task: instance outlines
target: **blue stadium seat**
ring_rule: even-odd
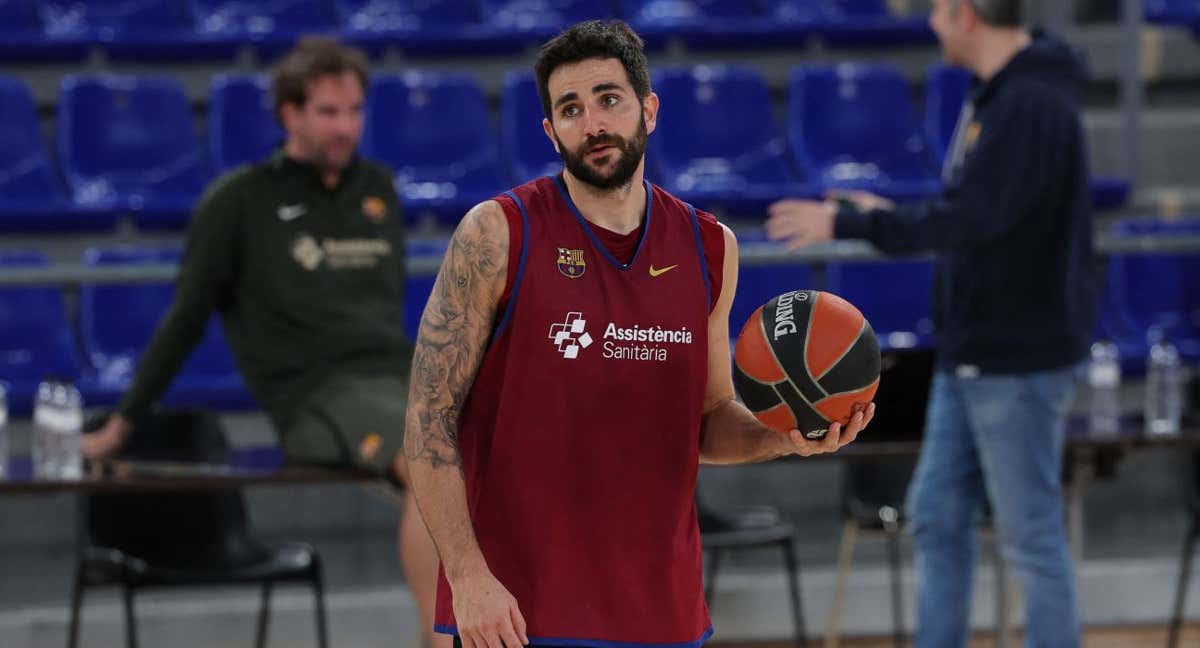
[[[39,11],[39,3],[34,0],[0,0],[0,60],[11,61],[50,60],[77,60],[85,57],[88,49],[87,43],[80,39],[63,35],[52,37],[46,33],[46,29]]]
[[[752,313],[772,298],[789,291],[808,289],[821,290],[809,264],[802,262],[759,264],[748,264],[745,259],[757,253],[784,253],[784,245],[767,240],[760,227],[753,231],[743,230],[738,231],[739,251],[742,261],[739,267],[738,285],[730,313],[730,337],[735,340]]]
[[[397,171],[396,180],[409,217],[420,220],[424,215],[433,215],[447,225],[454,225],[470,207],[507,189],[511,183],[502,168],[496,136],[492,130],[490,116],[483,93],[473,77],[459,73],[410,72],[400,75],[376,75],[368,96],[363,150],[365,154],[381,160]]]
[[[786,145],[773,119],[770,93],[763,78],[753,70],[739,67],[700,66],[692,68],[660,69],[654,77],[654,87],[662,100],[657,129],[649,138],[650,151],[660,173],[654,175],[666,189],[704,209],[724,211],[736,216],[762,218],[769,203],[782,197],[813,195],[813,188],[793,178],[786,154]]]
[[[286,139],[282,129],[274,116],[268,78],[264,75],[236,74],[220,74],[213,77],[209,100],[209,121],[208,126],[209,148],[214,167],[220,173],[238,165],[266,160]]]
[[[485,22],[497,29],[516,32],[527,32],[541,39],[552,37],[564,27],[584,20],[610,18],[614,15],[612,2],[604,0],[479,0]]]
[[[898,16],[892,13],[886,0],[799,0],[819,5],[821,14],[819,32],[829,45],[884,45],[934,41],[935,37],[928,24],[928,18],[924,15]]]
[[[912,200],[934,195],[940,186],[914,116],[908,85],[901,72],[891,65],[846,64],[799,67],[792,73],[789,101],[789,138],[792,151],[800,167],[825,189],[863,189],[898,200]]]
[[[195,135],[190,106],[180,82],[168,76],[96,75],[67,75],[62,82],[57,123],[59,159],[75,203],[83,207],[117,209],[132,212],[139,226],[147,228],[182,228],[210,173]]]
[[[953,137],[960,113],[972,83],[972,74],[966,69],[941,63],[934,63],[927,68],[924,124],[925,134],[929,147],[933,151],[935,160],[940,166],[943,161]]]
[[[506,75],[501,100],[501,130],[502,146],[513,175],[519,184],[541,176],[555,174],[562,170],[562,160],[544,133],[541,123],[544,113],[533,73],[512,71]]]
[[[620,0],[622,14],[645,40],[648,48],[657,49],[674,37],[684,38],[691,47],[720,46],[740,42],[749,42],[752,36],[766,26],[757,3],[744,0]]]
[[[117,402],[130,385],[140,356],[173,298],[174,290],[170,283],[135,283],[131,284],[85,284],[81,287],[79,308],[83,348],[88,370],[80,386],[87,402],[96,405],[111,405]],[[188,359],[163,398],[163,404],[172,407],[200,407],[226,410],[254,408],[254,401],[248,393],[226,344],[218,318],[214,315],[209,321],[204,337]],[[91,266],[174,264],[180,260],[180,252],[173,248],[119,247],[106,249],[94,248],[85,251],[84,264]]]
[[[336,31],[336,23],[332,5],[328,1],[314,0],[187,0],[193,13],[197,36],[207,42],[220,43],[251,44],[262,57],[271,57],[287,51],[300,36],[310,33],[332,33]]]
[[[933,348],[932,298],[934,263],[929,260],[887,260],[883,261],[859,261],[831,262],[826,267],[827,289],[855,305],[865,316],[875,331],[882,350],[916,349],[927,350]]]
[[[1146,254],[1130,253],[1110,255],[1107,272],[1107,288],[1111,301],[1103,311],[1103,331],[1116,342],[1121,353],[1123,368],[1132,373],[1144,371],[1148,344],[1147,333],[1156,328],[1163,330],[1177,346],[1187,361],[1200,361],[1200,256],[1193,254]],[[1200,218],[1174,222],[1144,221],[1128,221],[1115,223],[1111,229],[1113,237],[1156,236],[1170,237],[1181,235],[1200,236]]]
[[[1143,0],[1144,18],[1146,22],[1158,24],[1189,26],[1195,27],[1200,26],[1200,0]]]
[[[970,72],[936,63],[928,68],[926,78],[925,133],[939,165],[944,159],[952,140],[957,120],[971,84]],[[1127,179],[1110,176],[1093,176],[1091,180],[1091,194],[1093,206],[1099,209],[1115,209],[1125,205],[1128,201],[1132,185]]]
[[[115,222],[114,213],[79,209],[67,198],[44,145],[33,99],[24,83],[17,78],[0,75],[0,232],[42,230],[110,228]]]
[[[450,55],[473,55],[510,51],[548,34],[533,30],[523,34],[518,30],[485,22],[478,0],[335,0],[343,38],[376,54],[393,45],[411,56]]]
[[[232,56],[236,48],[198,37],[193,25],[191,12],[181,3],[174,0],[89,0],[85,2],[70,0],[48,0],[40,3],[47,37],[52,40],[59,39],[72,40],[103,48],[108,56],[115,59],[143,59],[149,57],[158,58],[189,59]]]
[[[55,286],[0,287],[0,380],[8,383],[8,400],[10,412],[23,416],[31,411],[38,382],[49,376],[75,381],[79,375],[79,366],[62,292]],[[0,268],[9,269],[43,267],[49,264],[46,257],[39,252],[11,250],[0,252]]]

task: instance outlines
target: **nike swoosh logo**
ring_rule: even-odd
[[[283,205],[278,208],[277,213],[278,218],[282,221],[290,221],[303,215],[308,211],[304,204],[296,204],[294,205]]]
[[[656,269],[652,264],[649,268],[649,273],[651,277],[657,277],[670,271],[678,267],[678,264],[659,269]]]

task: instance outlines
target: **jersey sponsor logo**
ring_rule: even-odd
[[[293,258],[301,267],[310,272],[315,270],[323,264],[334,270],[375,268],[382,259],[392,254],[392,244],[384,238],[327,238],[320,241],[308,233],[304,233],[293,240],[291,251]]]
[[[654,278],[658,277],[678,267],[678,264],[669,266],[662,268],[656,269],[652,263],[649,267],[649,275]]]
[[[694,333],[686,327],[671,329],[658,325],[644,326],[637,324],[630,326],[619,325],[610,321],[604,328],[601,356],[607,360],[621,360],[666,362],[669,358],[670,346],[691,345],[694,340]],[[548,337],[565,359],[577,359],[583,350],[591,346],[595,342],[587,331],[587,321],[581,312],[573,311],[567,314],[564,321],[551,324]]]
[[[277,217],[282,221],[287,222],[303,216],[307,211],[306,205],[302,204],[295,204],[291,205],[282,205],[277,208]]]
[[[583,317],[581,312],[568,312],[564,322],[553,324],[550,328],[549,338],[555,345],[559,353],[563,355],[565,359],[574,359],[578,357],[580,351],[590,346],[593,341],[590,335],[586,331],[586,321]]]
[[[369,196],[363,199],[362,206],[362,211],[366,218],[373,223],[379,224],[383,222],[387,215],[387,204],[383,199],[375,196]]]
[[[586,270],[586,264],[583,254],[583,250],[563,248],[560,247],[556,249],[558,253],[557,262],[557,267],[561,273],[569,278],[573,279],[581,277]]]
[[[305,234],[299,237],[294,241],[291,249],[293,257],[300,266],[310,272],[316,270],[324,259],[325,255],[319,243],[311,235]]]

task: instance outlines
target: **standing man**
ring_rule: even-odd
[[[409,478],[401,451],[410,350],[400,319],[405,282],[403,221],[390,170],[358,156],[369,64],[361,53],[325,38],[305,38],[281,63],[273,79],[274,110],[287,135],[283,148],[267,161],[235,169],[213,183],[194,212],[172,304],[142,357],[133,384],[106,425],[84,439],[84,455],[97,460],[117,451],[130,432],[131,424],[159,399],[201,337],[210,314],[217,310],[242,375],[275,424],[290,461],[368,468],[402,486]],[[437,555],[409,492],[398,530],[400,558],[419,607],[423,627],[431,626]]]
[[[841,202],[782,201],[773,205],[767,226],[770,236],[798,247],[835,238],[866,239],[886,253],[938,252],[936,315],[939,344],[938,370],[933,384],[922,453],[909,494],[908,511],[916,543],[918,582],[918,648],[960,648],[967,643],[977,520],[990,500],[1005,558],[1016,566],[1025,596],[1027,647],[1073,648],[1080,642],[1075,584],[1065,531],[1061,478],[1065,417],[1072,401],[1076,366],[1087,355],[1095,310],[1088,172],[1078,106],[1085,73],[1080,60],[1064,42],[1020,28],[1020,0],[934,0],[931,22],[949,62],[970,68],[977,80],[961,116],[944,171],[945,190],[937,200],[902,207],[870,194],[846,194]]]
[[[405,445],[414,490],[444,564],[437,605],[437,628],[468,648],[514,648],[518,646],[700,646],[712,633],[701,586],[701,554],[694,495],[699,462],[732,463],[833,451],[854,439],[874,412],[859,412],[845,429],[835,423],[821,442],[767,430],[733,395],[727,324],[737,275],[737,243],[730,229],[643,180],[645,146],[659,114],[641,39],[624,23],[593,21],[572,26],[542,47],[535,69],[545,116],[543,130],[564,161],[563,173],[530,182],[470,209],[456,230],[423,317],[414,356]]]

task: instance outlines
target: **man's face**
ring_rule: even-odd
[[[966,45],[970,22],[972,18],[971,9],[966,6],[968,0],[933,0],[933,4],[929,19],[931,28],[935,33],[940,43],[943,56],[947,62],[953,65],[962,65],[966,62],[964,53]]]
[[[658,100],[653,93],[640,103],[621,63],[618,59],[590,59],[560,66],[551,73],[547,83],[553,117],[543,121],[543,128],[563,160],[565,168],[576,178],[601,190],[611,190],[628,185],[643,162],[648,134],[655,129]]]
[[[352,71],[337,75],[321,76],[307,85],[307,101],[303,106],[283,104],[282,116],[289,141],[294,142],[306,160],[323,170],[340,170],[346,167],[358,147],[363,131],[364,90],[357,76]]]

